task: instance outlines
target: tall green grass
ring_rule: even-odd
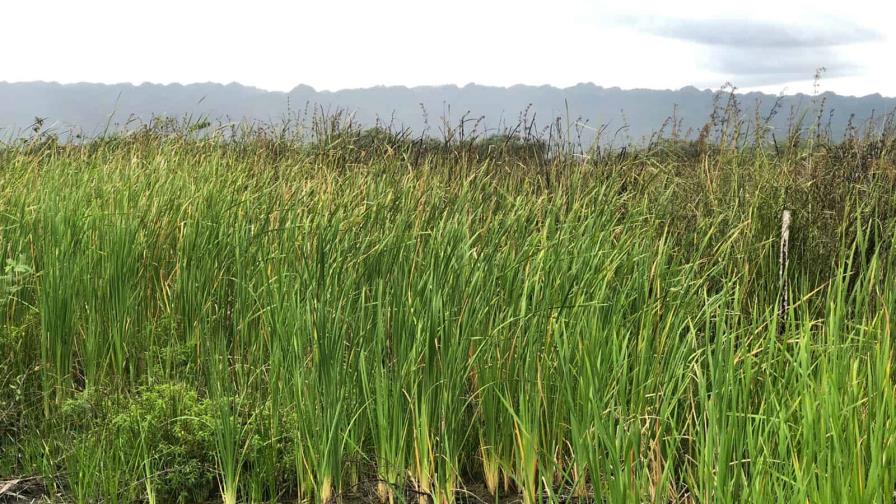
[[[570,158],[508,142],[513,151],[477,151],[476,142],[439,149],[333,133],[323,142],[295,142],[263,135],[229,140],[143,133],[71,145],[29,143],[4,147],[0,172],[0,261],[10,261],[0,287],[0,386],[0,479],[37,475],[44,481],[38,491],[82,502],[336,501],[364,495],[388,502],[455,502],[469,493],[488,500],[520,498],[527,503],[589,497],[601,502],[886,502],[896,489],[896,389],[893,382],[894,234],[896,227],[893,149],[877,148],[865,164],[843,165],[837,149],[863,149],[863,143],[800,148],[783,153],[754,147],[708,148],[661,142],[642,150]],[[778,243],[782,208],[794,212],[788,282],[779,282]],[[791,303],[779,311],[783,287]]]

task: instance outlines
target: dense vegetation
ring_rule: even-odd
[[[896,488],[896,403],[892,312],[896,307],[896,143],[890,129],[834,144],[810,133],[766,143],[747,142],[719,127],[693,142],[658,138],[642,148],[581,152],[564,142],[520,140],[517,133],[490,140],[425,141],[387,132],[331,128],[303,141],[265,131],[225,138],[158,126],[72,145],[41,136],[0,149],[0,408],[0,488],[5,493],[79,502],[326,501],[355,498],[446,503],[469,498],[617,502],[888,502]],[[787,261],[780,259],[781,215],[786,208],[793,215]]]

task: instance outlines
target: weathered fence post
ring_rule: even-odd
[[[779,257],[779,286],[781,293],[779,312],[779,324],[778,331],[780,335],[783,331],[789,306],[788,302],[789,290],[789,285],[786,270],[787,272],[789,261],[789,238],[791,219],[791,215],[790,211],[785,209],[782,213],[781,234]]]

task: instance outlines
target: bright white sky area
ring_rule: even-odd
[[[3,0],[0,13],[0,81],[116,82],[237,82],[270,90],[288,90],[301,83],[327,90],[385,85],[479,84],[505,86],[516,84],[568,86],[587,81],[607,87],[675,89],[688,85],[715,89],[728,80],[742,89],[776,93],[811,92],[815,67],[827,67],[820,90],[855,95],[876,93],[896,97],[896,2],[885,0],[753,0],[745,2],[710,0],[591,1],[583,0],[350,0],[254,1],[170,0],[138,1],[89,0]]]

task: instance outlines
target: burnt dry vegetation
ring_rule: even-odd
[[[477,500],[632,502],[885,502],[896,488],[896,418],[891,311],[896,305],[894,238],[896,223],[896,132],[887,116],[834,141],[817,120],[777,136],[729,103],[694,137],[670,127],[639,145],[582,144],[583,125],[561,120],[537,130],[531,120],[498,135],[479,134],[466,121],[435,136],[417,136],[393,127],[359,128],[341,116],[318,117],[304,130],[288,125],[226,130],[206,122],[159,120],[130,132],[70,143],[44,132],[0,150],[0,498],[77,502],[327,502],[349,500],[450,503]],[[781,211],[792,215],[787,267],[780,262]]]

